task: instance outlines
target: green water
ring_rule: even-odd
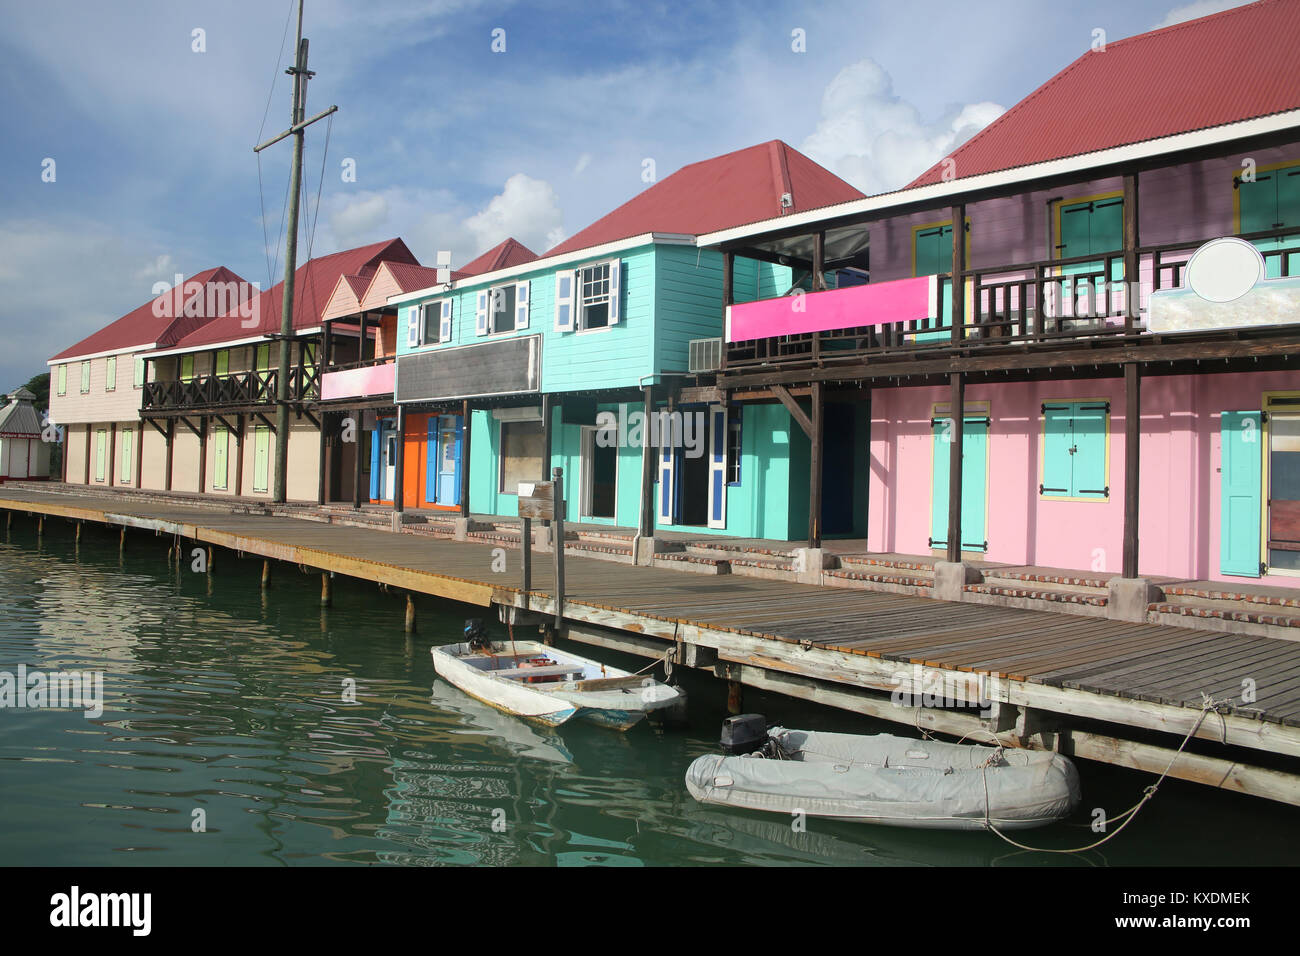
[[[361,582],[335,580],[334,607],[319,609],[319,578],[279,564],[271,591],[259,590],[260,562],[221,552],[210,576],[168,566],[165,539],[132,531],[123,557],[115,533],[87,526],[77,549],[71,525],[51,521],[38,541],[33,519],[18,517],[0,543],[0,670],[103,670],[105,710],[96,720],[72,710],[0,709],[0,863],[33,865],[432,864],[551,865],[1062,865],[1290,863],[1300,829],[1300,810],[1169,781],[1136,822],[1100,851],[1070,857],[1023,853],[988,834],[912,831],[810,820],[801,834],[783,818],[702,808],[685,793],[682,773],[693,758],[714,749],[726,701],[723,686],[706,674],[685,675],[691,705],[689,730],[659,732],[644,723],[625,735],[578,723],[552,732],[506,717],[468,698],[434,676],[428,646],[456,639],[471,608],[421,599],[418,635],[403,635],[404,597]],[[1073,846],[1096,839],[1086,825],[1095,806],[1114,814],[1135,802],[1149,777],[1084,762],[1084,807],[1072,821],[1021,835],[1034,845]],[[862,732],[897,729],[825,708],[749,691],[744,704],[787,726]],[[610,663],[635,669],[645,662],[604,651],[587,650]],[[343,701],[344,681],[355,680],[356,704]],[[195,810],[204,811],[206,830],[194,832]]]

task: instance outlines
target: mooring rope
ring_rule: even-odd
[[[1137,803],[1113,819],[1123,821],[1115,830],[1097,841],[1083,847],[1055,849],[1028,846],[1015,841],[992,824],[990,817],[990,804],[987,777],[987,768],[994,758],[990,757],[981,768],[985,794],[985,827],[1010,844],[1020,849],[1035,852],[1066,854],[1085,852],[1101,846],[1119,834],[1136,816],[1139,811],[1154,795],[1187,745],[1199,730],[1208,714],[1212,711],[1220,715],[1223,726],[1223,740],[1226,744],[1226,720],[1219,709],[1229,701],[1219,701],[1202,692],[1202,707],[1197,720],[1171,758],[1168,764],[1155,783],[1144,788],[1142,796]],[[1002,749],[1000,742],[995,757]]]

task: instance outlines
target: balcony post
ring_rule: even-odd
[[[1134,172],[1123,176],[1124,275],[1125,333],[1134,332],[1140,306],[1140,275],[1138,249],[1140,245],[1139,222],[1138,174]]]
[[[207,416],[201,416],[198,436],[199,442],[199,461],[198,490],[200,494],[206,494],[207,439],[209,420]]]
[[[952,423],[949,433],[951,440],[949,455],[949,495],[947,545],[947,561],[954,564],[961,561],[962,466],[963,452],[964,400],[964,375],[958,371],[950,374],[950,407]],[[956,307],[957,298],[954,294],[954,312]]]
[[[245,417],[242,412],[237,418],[236,441],[236,471],[235,494],[236,498],[242,496],[242,483],[244,467],[244,452],[246,425]]]
[[[953,225],[952,230],[952,273],[951,340],[954,345],[959,345],[963,339],[965,318],[964,308],[965,302],[964,290],[966,264],[965,259],[965,204],[956,204],[950,210]]]
[[[725,371],[727,358],[727,318],[730,307],[734,304],[734,254],[730,251],[722,251],[722,336],[723,340],[720,350],[720,369]]]
[[[84,467],[84,484],[89,486],[91,474],[91,460],[92,434],[94,430],[93,423],[87,423],[86,428],[85,454]]]
[[[114,483],[115,460],[117,428],[115,422],[110,424],[109,441],[108,471],[106,477],[106,485],[111,488]]]
[[[471,409],[467,399],[462,404],[462,440],[460,470],[460,516],[466,520],[470,517],[470,471]]]
[[[165,472],[164,491],[172,491],[172,481],[174,450],[175,426],[175,418],[168,418],[166,441]]]
[[[365,361],[364,346],[366,341],[368,313],[362,312],[360,316],[357,361],[361,362]]]
[[[644,398],[644,423],[642,443],[640,506],[638,521],[638,536],[643,539],[652,537],[654,533],[654,465],[655,447],[650,440],[649,429],[655,410],[654,386],[647,385],[643,388]],[[724,280],[724,302],[729,290],[729,284]],[[724,257],[728,257],[730,253],[724,253]]]
[[[318,376],[323,375],[324,371],[331,363],[332,343],[332,321],[325,321],[323,325],[321,352],[317,362]]]
[[[400,517],[404,509],[404,456],[406,416],[404,405],[397,405],[397,411],[395,428],[396,436],[395,485],[393,493],[394,513]]]
[[[1138,536],[1140,476],[1139,472],[1140,450],[1140,417],[1141,411],[1140,388],[1141,382],[1139,366],[1134,361],[1124,365],[1125,397],[1125,465],[1124,520],[1122,572],[1123,578],[1136,578],[1138,574],[1139,544]]]
[[[352,504],[353,510],[359,510],[361,499],[362,465],[362,456],[365,452],[362,446],[363,426],[363,410],[358,408],[353,410],[355,445]]]
[[[320,416],[320,424],[318,448],[318,482],[317,497],[318,505],[324,505],[328,494],[327,481],[328,468],[330,464],[328,430],[329,413],[322,410]]]
[[[815,293],[826,289],[824,273],[825,245],[825,232],[819,231],[813,237],[812,277],[810,291]],[[821,341],[821,333],[814,330],[811,334],[811,358],[816,363],[820,363]]]
[[[820,381],[811,384],[811,415],[810,456],[809,549],[820,549],[822,529],[822,483],[824,442],[823,435],[824,385]]]

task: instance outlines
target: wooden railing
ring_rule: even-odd
[[[963,349],[1027,343],[1043,343],[1144,334],[1146,297],[1153,291],[1182,286],[1187,261],[1204,240],[1141,247],[1136,250],[1137,275],[1131,284],[1125,275],[1125,252],[1042,260],[966,271],[963,277],[963,324],[954,340],[950,305],[928,320],[883,323],[726,343],[725,369],[763,365],[797,365],[898,353],[933,353],[958,347]],[[1271,276],[1286,276],[1296,273],[1300,257],[1299,241],[1291,248],[1260,250]],[[1300,230],[1293,227],[1240,235],[1248,241],[1300,238]],[[939,275],[941,292],[951,299],[952,274]]]
[[[158,381],[145,383],[143,390],[144,407],[157,409],[210,408],[273,404],[277,397],[278,369],[227,374],[199,376],[187,381]],[[319,395],[321,370],[317,368],[294,368],[289,371],[289,400],[294,401],[314,401]]]

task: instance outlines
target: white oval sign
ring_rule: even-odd
[[[1257,248],[1245,241],[1232,236],[1213,240],[1200,247],[1193,255],[1187,265],[1187,285],[1201,298],[1214,302],[1227,302],[1237,299],[1251,289],[1265,274],[1264,260]]]

